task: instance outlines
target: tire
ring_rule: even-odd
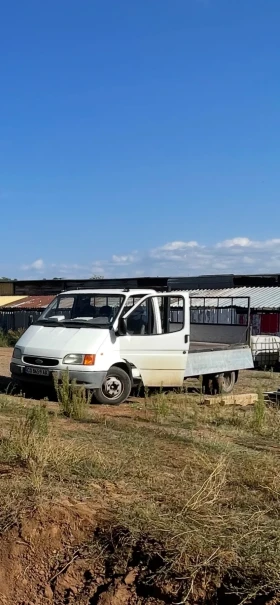
[[[113,405],[118,405],[122,403],[127,399],[130,394],[132,386],[130,377],[123,369],[116,366],[113,366],[108,372],[106,377],[101,388],[94,391],[94,397],[98,403],[102,404]]]
[[[215,390],[219,393],[224,393],[226,394],[231,393],[234,387],[236,380],[236,372],[232,371],[233,372],[226,372],[217,376],[215,379]]]
[[[215,377],[211,375],[203,375],[202,380],[202,385],[203,393],[206,395],[214,395],[216,386],[215,379]]]

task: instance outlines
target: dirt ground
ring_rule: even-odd
[[[12,349],[8,348],[0,348],[0,377],[5,376],[3,377],[8,377],[10,376],[10,372],[9,368],[12,351]]]
[[[277,408],[267,407],[260,396],[257,405],[243,408],[238,406],[202,405],[198,383],[190,383],[189,393],[165,393],[135,398],[120,406],[88,406],[84,418],[68,417],[57,403],[7,394],[11,349],[0,349],[0,605],[159,605],[180,603],[190,605],[279,605],[280,531],[279,505],[280,483],[280,414]],[[280,374],[268,372],[242,371],[234,392],[247,393],[274,390],[280,386]]]

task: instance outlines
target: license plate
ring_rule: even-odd
[[[27,367],[25,370],[26,373],[28,374],[44,376],[49,376],[49,371],[48,369],[40,368]]]

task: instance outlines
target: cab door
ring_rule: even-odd
[[[168,293],[154,295],[147,295],[123,316],[127,323],[127,334],[120,337],[120,349],[121,357],[137,368],[141,376],[144,386],[166,386],[179,387],[183,384],[189,346],[189,297],[187,292],[176,292],[176,295]]]

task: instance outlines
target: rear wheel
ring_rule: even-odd
[[[226,394],[232,392],[233,389],[236,381],[236,374],[233,370],[232,372],[226,372],[217,376],[215,379],[215,389],[219,393],[224,393]]]
[[[129,376],[126,371],[121,368],[117,367],[112,367],[108,372],[104,381],[100,389],[95,390],[94,397],[98,403],[110,405],[118,405],[126,400],[129,395],[131,391],[132,384]]]
[[[204,375],[202,378],[202,385],[203,391],[206,395],[210,395],[214,394],[214,377],[210,375]]]

